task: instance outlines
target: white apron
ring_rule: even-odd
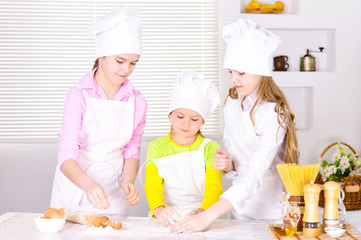
[[[206,170],[204,156],[204,148],[211,140],[206,138],[197,151],[190,151],[176,154],[156,159],[152,159],[158,169],[159,176],[163,178],[163,195],[165,206],[172,206],[182,210],[192,210],[200,207],[204,197],[205,183],[206,176],[205,172]]]
[[[263,182],[257,194],[253,197],[247,200],[246,201],[243,208],[243,214],[239,215],[233,208],[231,215],[233,218],[240,219],[278,219],[282,217],[282,210],[281,206],[282,194],[282,189],[283,185],[276,168],[270,168],[263,178]],[[257,149],[258,136],[257,136],[253,125],[249,115],[249,111],[245,111],[238,114],[239,120],[237,126],[232,126],[232,130],[229,141],[231,144],[232,154],[234,161],[235,168],[239,175],[244,175],[248,172],[249,165],[254,153]]]
[[[133,131],[134,105],[134,96],[129,97],[128,102],[116,101],[111,100],[90,98],[84,89],[82,93],[86,101],[86,110],[83,122],[82,131],[83,140],[79,164],[82,169],[99,184],[102,186],[111,205],[110,208],[103,210],[98,209],[88,201],[85,192],[70,181],[61,171],[59,165],[57,166],[55,176],[52,193],[51,206],[57,208],[63,207],[97,214],[112,215],[128,215],[128,207],[124,200],[125,194],[120,185],[123,178],[122,170],[124,161],[121,148],[125,146],[131,138]]]

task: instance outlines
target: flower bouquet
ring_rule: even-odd
[[[351,175],[356,175],[361,174],[360,169],[361,171],[361,160],[358,155],[354,153],[353,148],[352,150],[346,145],[339,142],[335,146],[335,151],[332,156],[330,160],[320,158],[319,163],[321,167],[319,172],[322,177],[323,182],[330,181],[341,181],[341,178],[349,176],[351,172]]]
[[[330,145],[323,151],[318,160],[320,166],[320,170],[315,182],[316,183],[322,184],[328,181],[334,181],[339,182],[341,188],[345,193],[345,197],[343,202],[347,210],[356,210],[361,209],[361,160],[358,156],[354,149],[350,145],[341,142],[337,142]],[[323,207],[325,202],[324,201],[323,191],[322,189],[319,198],[319,206]],[[332,146],[335,146],[335,151],[332,155],[331,158],[329,153],[327,158],[325,154]]]

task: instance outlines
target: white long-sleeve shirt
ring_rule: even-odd
[[[264,193],[259,192],[265,178],[269,181],[273,181],[271,177],[279,178],[275,165],[283,161],[284,141],[286,130],[279,126],[277,119],[277,114],[275,111],[275,103],[265,102],[260,102],[256,107],[253,113],[254,121],[254,127],[250,118],[250,112],[257,98],[257,94],[255,90],[252,94],[245,98],[234,99],[228,98],[224,110],[225,127],[224,130],[224,144],[234,163],[235,170],[225,175],[233,179],[233,185],[225,192],[220,196],[231,202],[234,209],[240,216],[243,212],[242,209],[246,201],[258,194],[273,194],[268,192]],[[271,196],[263,196],[266,198]],[[240,105],[243,104],[243,109]]]

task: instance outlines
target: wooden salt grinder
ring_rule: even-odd
[[[324,184],[324,195],[325,203],[323,217],[323,230],[325,226],[326,227],[330,226],[335,227],[339,227],[339,221],[338,204],[338,200],[340,188],[339,184],[333,181],[329,181]]]
[[[318,209],[319,195],[321,191],[321,187],[317,184],[313,184],[312,180],[310,184],[306,184],[303,189],[304,193],[305,207],[305,212],[303,218],[303,235],[313,237],[318,236],[321,234],[320,225],[320,221]]]

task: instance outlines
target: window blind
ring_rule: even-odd
[[[57,131],[61,128],[63,103],[68,89],[79,81],[84,74],[91,70],[95,57],[95,40],[87,35],[87,30],[94,21],[120,6],[128,6],[137,7],[142,24],[142,55],[135,70],[129,79],[136,88],[144,94],[148,103],[147,123],[145,128],[144,137],[154,138],[169,133],[170,126],[167,116],[170,92],[176,75],[184,68],[202,72],[207,80],[212,81],[218,86],[218,31],[217,0],[151,1],[147,0],[129,1],[91,1],[87,0],[37,1],[14,0],[0,2],[0,142],[45,142],[57,140]],[[202,130],[208,136],[219,136],[219,111],[217,110],[207,121]]]

